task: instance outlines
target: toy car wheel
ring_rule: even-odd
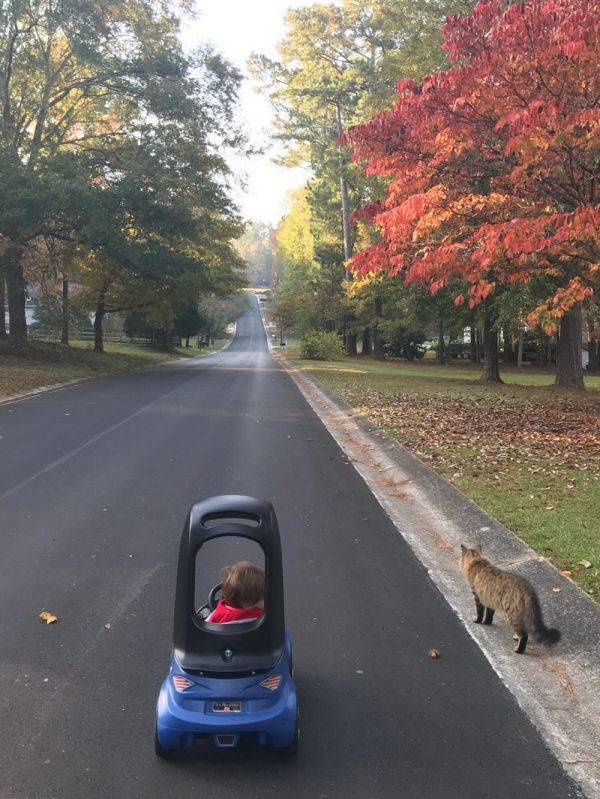
[[[299,712],[297,712],[295,728],[294,737],[291,743],[287,746],[282,748],[282,753],[287,756],[293,756],[297,755],[299,746],[300,731],[299,722]]]
[[[168,760],[172,758],[174,751],[173,749],[169,749],[161,745],[158,736],[158,732],[156,729],[155,734],[155,753],[160,759]]]

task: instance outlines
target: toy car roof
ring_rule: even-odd
[[[194,505],[187,516],[180,544],[175,604],[173,644],[175,657],[182,668],[189,671],[220,674],[238,674],[271,669],[283,651],[285,634],[283,585],[281,547],[277,519],[272,504],[267,501],[245,496],[224,495],[207,499]],[[239,536],[256,542],[263,550],[265,561],[265,613],[260,619],[236,624],[214,624],[205,622],[197,615],[195,605],[195,576],[198,551],[207,541],[226,536]]]

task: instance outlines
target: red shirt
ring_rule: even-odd
[[[258,607],[244,608],[237,608],[227,605],[222,598],[207,619],[208,622],[221,624],[226,623],[238,622],[256,619],[262,616],[264,611]]]

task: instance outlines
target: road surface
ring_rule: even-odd
[[[0,799],[97,799],[192,797],[207,799],[393,799],[564,799],[577,793],[367,488],[288,377],[270,356],[254,298],[229,349],[213,356],[87,383],[0,407],[0,643]],[[194,500],[218,493],[244,493],[272,499],[279,517],[283,538],[287,621],[293,635],[302,724],[301,753],[293,760],[255,749],[187,754],[170,764],[156,760],[152,750],[156,693],[168,667],[177,548],[185,513]],[[56,613],[61,621],[47,628],[37,620],[41,609]],[[442,653],[437,661],[426,656],[432,646]]]

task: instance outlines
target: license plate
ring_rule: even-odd
[[[228,702],[222,701],[217,702],[213,702],[212,708],[213,712],[220,713],[237,713],[241,712],[241,702],[239,701]]]

